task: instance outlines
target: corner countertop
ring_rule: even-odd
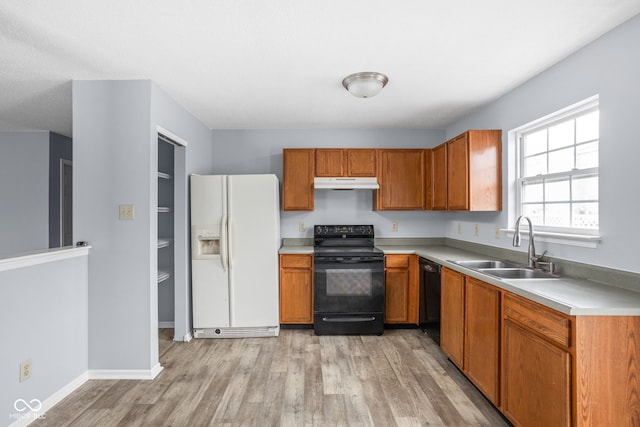
[[[554,279],[501,279],[488,275],[454,264],[451,260],[491,259],[485,255],[448,246],[436,245],[376,245],[386,254],[415,254],[433,261],[443,266],[491,284],[497,287],[521,296],[568,315],[577,316],[612,316],[640,316],[640,292],[588,280],[565,277]],[[280,250],[280,254],[313,254],[313,246],[283,246]]]

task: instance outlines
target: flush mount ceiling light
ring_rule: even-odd
[[[388,82],[388,78],[386,75],[376,72],[359,72],[348,76],[343,79],[342,84],[349,93],[356,97],[367,98],[377,95],[385,86]]]

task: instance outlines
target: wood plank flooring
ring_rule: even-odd
[[[165,370],[153,381],[120,380],[90,380],[45,414],[47,419],[35,421],[34,426],[353,426],[509,426],[499,414],[446,358],[435,343],[418,329],[387,329],[382,336],[315,336],[312,330],[286,329],[276,338],[200,339],[185,343],[171,342],[172,330],[160,330],[160,360]]]

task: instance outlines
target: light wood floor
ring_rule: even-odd
[[[172,330],[160,330],[160,360],[165,370],[153,381],[120,380],[90,380],[45,414],[47,419],[36,421],[33,426],[302,426],[372,425],[387,426],[508,426],[498,413],[443,355],[438,346],[418,329],[386,330],[383,336],[315,336],[312,330],[282,330],[278,338],[220,339],[200,339],[185,343],[171,342]]]

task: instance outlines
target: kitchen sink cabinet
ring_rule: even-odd
[[[441,310],[440,333],[440,345],[442,350],[454,364],[463,369],[465,305],[465,288],[464,275],[455,271],[444,267],[441,272]]]
[[[492,285],[443,267],[441,278],[441,348],[451,361],[458,366],[492,403],[499,405],[500,375],[500,323],[501,291]]]
[[[499,289],[494,286],[471,277],[465,277],[465,327],[464,350],[464,372],[494,405],[499,406],[500,374],[500,355],[501,293]]]
[[[284,211],[312,211],[314,208],[314,189],[315,149],[283,149],[283,180],[282,205]]]
[[[419,320],[419,302],[418,259],[417,255],[405,254],[400,255],[385,255],[385,305],[384,322],[388,324],[418,324]]]
[[[313,324],[313,260],[312,255],[282,254],[280,256],[280,324]]]
[[[376,154],[375,149],[361,148],[341,148],[336,149],[315,149],[315,177],[376,177]]]
[[[516,425],[571,426],[571,364],[570,343],[571,319],[546,308],[507,293],[505,297],[504,308],[502,382],[502,409],[505,416]]]
[[[449,140],[433,149],[432,168],[433,201],[430,209],[437,210],[498,211],[502,209],[502,197],[501,158],[502,134],[500,130],[470,130]]]
[[[425,157],[423,149],[377,149],[377,172],[380,188],[375,191],[374,210],[423,210],[425,206]]]

